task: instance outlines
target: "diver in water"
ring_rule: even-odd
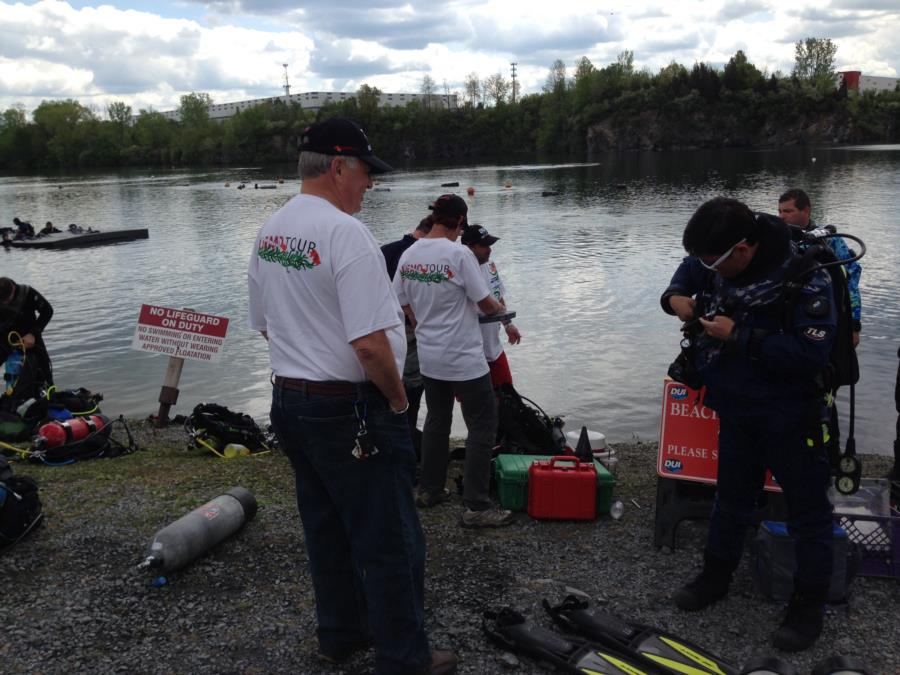
[[[36,394],[41,385],[49,385],[53,382],[51,361],[43,340],[43,332],[53,315],[53,309],[49,302],[36,290],[24,284],[17,284],[9,277],[0,277],[0,362],[5,363],[12,353],[21,350],[25,357],[25,363],[31,362],[26,371],[30,376],[23,381],[24,388],[17,388],[13,397],[14,401],[23,400]]]
[[[28,222],[20,220],[18,217],[14,217],[13,222],[16,227],[16,233],[14,238],[18,240],[29,238],[35,235],[34,227]]]
[[[39,235],[47,235],[55,233],[59,233],[62,231],[55,227],[51,221],[47,221],[44,227],[40,230]]]

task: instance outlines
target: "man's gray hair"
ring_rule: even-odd
[[[326,173],[336,155],[330,155],[308,151],[304,151],[300,153],[298,165],[298,171],[301,179],[314,178],[318,177]],[[355,157],[349,156],[340,156],[346,163],[349,168],[355,168],[359,160]]]

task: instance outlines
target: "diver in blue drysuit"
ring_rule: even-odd
[[[793,238],[802,251],[814,241],[813,233],[828,231],[837,232],[833,226],[820,227],[811,217],[811,199],[802,189],[793,188],[788,190],[779,197],[778,214],[792,229]],[[862,270],[860,263],[853,259],[857,256],[840,236],[831,236],[824,239],[824,243],[832,250],[838,260],[845,261],[843,267],[845,271],[852,313],[853,327],[853,345],[858,346],[861,329],[861,300],[859,286]]]
[[[829,468],[825,454],[806,440],[821,418],[822,393],[818,379],[828,359],[838,320],[828,272],[821,269],[804,278],[791,318],[784,318],[783,284],[796,253],[787,224],[774,217],[753,213],[746,205],[733,199],[717,198],[703,204],[689,221],[682,239],[689,256],[682,262],[661,299],[664,310],[684,318],[700,317],[691,365],[707,391],[704,403],[717,412],[720,419],[717,489],[701,574],[674,594],[674,603],[686,611],[700,610],[725,596],[741,556],[746,528],[751,522],[767,468],[783,490],[788,510],[788,528],[794,540],[796,553],[795,590],[784,621],[773,636],[776,647],[795,652],[811,647],[822,631],[824,605],[832,571],[832,507],[828,500]]]

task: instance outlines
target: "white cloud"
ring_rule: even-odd
[[[73,97],[101,108],[111,100],[123,100],[134,107],[175,108],[181,95],[193,91],[209,92],[217,102],[280,94],[283,63],[288,63],[292,90],[355,89],[363,82],[390,91],[417,91],[424,73],[459,90],[469,71],[485,77],[499,71],[508,77],[510,61],[517,61],[522,93],[539,91],[551,63],[559,57],[571,68],[582,55],[602,68],[624,50],[633,50],[636,65],[655,71],[674,60],[689,67],[697,60],[723,65],[739,48],[761,69],[791,71],[795,41],[807,37],[831,37],[838,46],[837,65],[876,75],[900,75],[900,5],[884,0],[699,0],[632,2],[628,0],[449,0],[438,5],[426,0],[307,0],[301,9],[288,0],[228,1],[206,0],[159,0],[158,13],[125,9],[128,0],[78,9],[61,0],[41,0],[29,5],[0,0],[0,110],[20,101],[31,110],[43,99]]]

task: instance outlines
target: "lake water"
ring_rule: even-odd
[[[869,250],[862,262],[863,332],[859,352],[863,376],[857,388],[857,449],[889,455],[894,435],[893,391],[900,334],[900,252],[896,225],[900,208],[900,146],[601,155],[588,164],[470,166],[400,170],[384,178],[368,196],[360,216],[381,243],[397,239],[427,214],[426,205],[443,191],[441,183],[460,181],[459,193],[471,185],[470,222],[480,222],[501,239],[493,250],[524,340],[507,351],[517,388],[552,414],[565,414],[569,430],[585,425],[605,433],[610,440],[658,438],[662,379],[679,346],[678,321],[659,310],[658,298],[683,255],[680,242],[684,224],[699,204],[716,195],[736,196],[758,210],[776,211],[778,195],[788,187],[803,187],[812,196],[814,218],[864,238]],[[57,385],[103,392],[105,413],[144,416],[154,412],[168,358],[130,349],[138,313],[142,302],[229,316],[231,322],[220,363],[185,362],[176,412],[189,413],[198,401],[216,401],[260,418],[267,417],[270,395],[266,342],[246,328],[246,266],[255,235],[265,218],[297,192],[299,183],[292,171],[275,190],[253,190],[253,183],[270,184],[277,173],[250,168],[208,171],[136,172],[59,176],[0,177],[0,223],[9,224],[16,215],[35,224],[75,222],[101,229],[150,228],[150,240],[72,251],[0,251],[0,274],[37,287],[57,311],[45,335],[54,362]],[[246,190],[235,189],[241,179],[250,182]],[[542,190],[560,193],[542,198]]]

